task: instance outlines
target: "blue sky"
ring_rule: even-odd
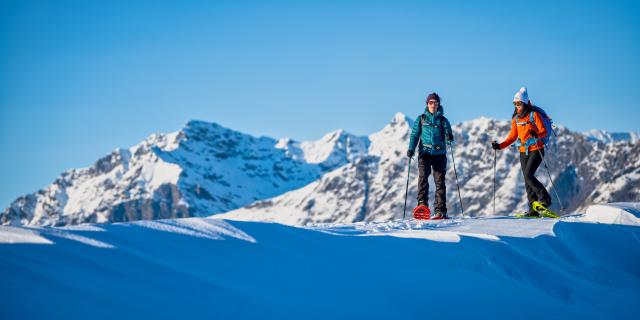
[[[616,131],[638,130],[640,81],[640,6],[637,1],[482,1],[297,1],[1,1],[0,14],[0,207],[5,207],[19,195],[35,191],[53,181],[65,169],[87,166],[117,147],[129,147],[155,132],[178,131],[190,118],[211,121],[249,134],[309,140],[340,128],[363,136],[381,129],[398,111],[414,116],[422,111],[424,98],[432,90],[441,94],[447,117],[454,123],[482,116],[505,119],[512,113],[511,99],[521,84],[529,87],[531,99],[551,113],[556,122],[579,132],[594,128]]]

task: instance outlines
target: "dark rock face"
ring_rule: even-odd
[[[117,204],[111,208],[108,214],[110,218],[110,222],[119,222],[141,220],[149,220],[175,218],[182,218],[192,216],[187,206],[180,204],[181,195],[179,190],[175,185],[167,184],[162,184],[156,191],[152,199],[137,199]]]

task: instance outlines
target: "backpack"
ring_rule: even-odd
[[[553,130],[553,121],[545,111],[541,108],[536,106],[532,106],[532,110],[530,113],[529,122],[518,122],[516,116],[516,125],[524,125],[530,123],[535,127],[536,125],[534,119],[534,112],[537,112],[540,116],[544,125],[546,132],[547,130],[547,135],[542,138],[531,138],[523,145],[518,138],[517,142],[517,146],[525,146],[526,153],[528,154],[528,146],[535,144],[538,140],[542,141],[544,145],[547,145],[551,137],[552,132],[555,136],[555,132]]]
[[[549,115],[541,108],[536,106],[532,106],[532,111],[530,114],[530,121],[535,127],[534,116],[533,111],[534,113],[534,111],[539,113],[541,117],[546,131],[547,131],[547,135],[543,138],[541,138],[543,144],[547,145],[553,133],[555,136],[555,133],[553,130],[553,122]]]

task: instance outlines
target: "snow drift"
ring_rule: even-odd
[[[376,222],[349,224],[322,224],[301,228],[272,223],[229,221],[211,218],[193,218],[109,224],[86,224],[68,227],[0,227],[0,319],[52,318],[76,319],[153,318],[337,318],[342,319],[365,318],[447,318],[552,319],[639,318],[640,291],[640,227],[636,224],[595,223],[597,214],[568,216],[560,220],[528,220],[505,217],[457,219],[435,222]]]
[[[611,203],[613,204],[597,205],[593,205],[588,208],[584,219],[587,221],[615,224],[640,225],[640,203]]]

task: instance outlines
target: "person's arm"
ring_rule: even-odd
[[[449,121],[445,117],[445,138],[448,143],[453,144],[454,142],[454,136],[452,130],[452,128]]]
[[[413,155],[415,151],[415,149],[418,143],[421,132],[421,127],[420,120],[421,116],[418,116],[414,122],[411,135],[410,142],[409,141],[408,156],[409,154]]]
[[[517,125],[514,117],[511,126],[511,130],[505,141],[504,141],[498,145],[500,145],[500,149],[503,149],[515,142],[518,137],[517,130]]]

